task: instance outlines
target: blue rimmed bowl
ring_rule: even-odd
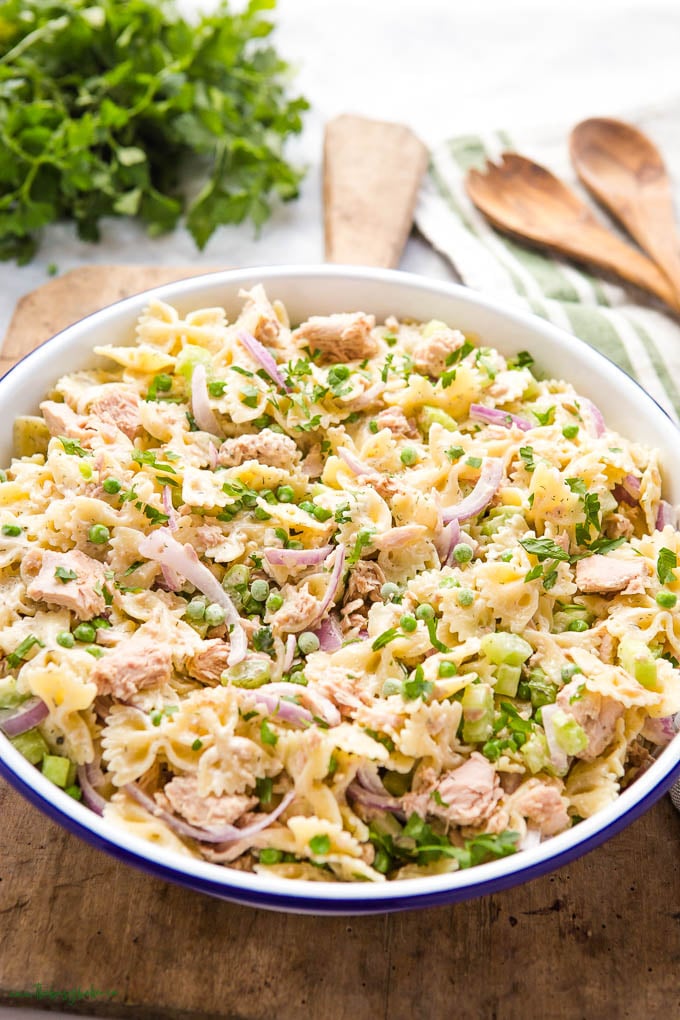
[[[18,414],[35,413],[39,401],[58,376],[97,363],[92,351],[95,345],[133,343],[136,320],[151,296],[172,303],[183,314],[197,308],[223,305],[231,318],[240,310],[239,291],[261,281],[270,295],[283,300],[294,322],[312,315],[360,309],[382,319],[391,314],[422,320],[437,318],[475,334],[507,356],[528,348],[548,375],[570,381],[579,391],[597,403],[610,427],[660,450],[666,499],[680,504],[680,480],[672,473],[680,432],[658,405],[614,364],[573,336],[534,316],[519,312],[464,288],[393,271],[337,266],[259,268],[210,274],[166,285],[117,303],[74,324],[35,350],[0,380],[0,406],[4,411],[0,436],[0,463],[7,463],[12,453],[12,422]],[[184,857],[136,838],[99,817],[54,786],[0,735],[0,774],[41,811],[89,843],[155,875],[214,896],[264,908],[319,914],[356,914],[433,906],[501,890],[551,871],[599,845],[644,813],[680,776],[680,735],[668,746],[650,768],[612,803],[593,817],[531,849],[497,861],[451,874],[379,884],[302,882],[247,873]]]

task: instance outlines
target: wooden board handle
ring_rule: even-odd
[[[368,265],[389,268],[397,267],[411,228],[418,189],[428,161],[427,148],[407,126],[344,114],[330,121],[326,126],[324,154],[325,257],[327,262]]]

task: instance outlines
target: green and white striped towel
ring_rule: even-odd
[[[495,231],[473,205],[465,190],[465,175],[471,167],[483,168],[487,158],[496,161],[503,151],[515,150],[543,164],[587,198],[568,160],[568,129],[543,131],[494,132],[450,138],[432,151],[430,170],[420,194],[415,219],[420,232],[453,264],[464,284],[518,305],[572,332],[602,352],[638,381],[676,421],[680,419],[680,325],[654,302],[565,261],[529,249]],[[673,169],[673,154],[677,161],[675,179],[680,181],[680,120],[675,109],[666,108],[637,115],[634,120],[658,143]],[[676,807],[680,810],[680,781],[670,794]]]

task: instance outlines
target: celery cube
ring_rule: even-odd
[[[31,764],[36,765],[40,763],[44,756],[48,754],[49,749],[47,744],[39,730],[34,728],[11,739],[12,744]]]
[[[526,741],[519,751],[527,767],[533,775],[551,766],[551,760],[546,738],[542,733],[534,732]]]
[[[625,638],[620,642],[618,654],[621,666],[630,674],[644,687],[651,690],[658,690],[657,664],[648,647],[641,641],[631,638]]]
[[[59,756],[47,755],[43,758],[42,767],[43,775],[56,785],[63,788],[71,784],[73,780],[73,773],[72,764],[69,759]]]
[[[485,742],[492,735],[494,711],[493,689],[487,684],[474,684],[465,688],[461,701],[463,712],[463,740],[467,743]]]
[[[553,727],[557,744],[567,755],[577,755],[587,748],[588,741],[585,731],[573,717],[558,709],[553,716]]]
[[[447,429],[452,431],[457,429],[457,422],[447,413],[438,407],[431,405],[424,405],[420,413],[420,422],[423,428],[424,432],[428,432],[431,426],[436,423]]]
[[[521,666],[533,652],[532,646],[516,634],[500,632],[485,635],[481,641],[481,651],[490,662],[497,665]]]
[[[519,682],[521,675],[521,667],[504,664],[500,664],[496,670],[496,681],[494,687],[495,693],[515,697],[517,693]]]

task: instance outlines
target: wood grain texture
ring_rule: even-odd
[[[418,189],[427,165],[427,149],[412,131],[403,125],[377,121],[350,115],[342,115],[329,122],[326,128],[324,155],[324,193],[326,262],[391,267],[397,267],[411,228]]]
[[[245,908],[211,899],[144,875],[95,850],[48,820],[0,781],[0,1004],[56,1008],[55,1001],[22,997],[39,983],[46,990],[90,989],[116,994],[87,1001],[70,1008],[75,1012],[140,1020],[407,1020],[525,1020],[527,1015],[549,1020],[666,1020],[680,1015],[680,818],[666,797],[643,818],[604,847],[556,873],[504,893],[457,905],[398,915],[351,918],[296,917]],[[19,310],[13,333],[37,343],[57,328],[52,283]],[[118,274],[119,287],[137,289],[140,275]]]
[[[668,279],[652,261],[601,223],[580,197],[545,167],[516,153],[505,152],[498,164],[488,162],[485,170],[470,169],[466,181],[467,191],[472,201],[496,228],[520,239],[576,261],[597,267],[653,294],[677,312],[680,308],[680,302]]]

